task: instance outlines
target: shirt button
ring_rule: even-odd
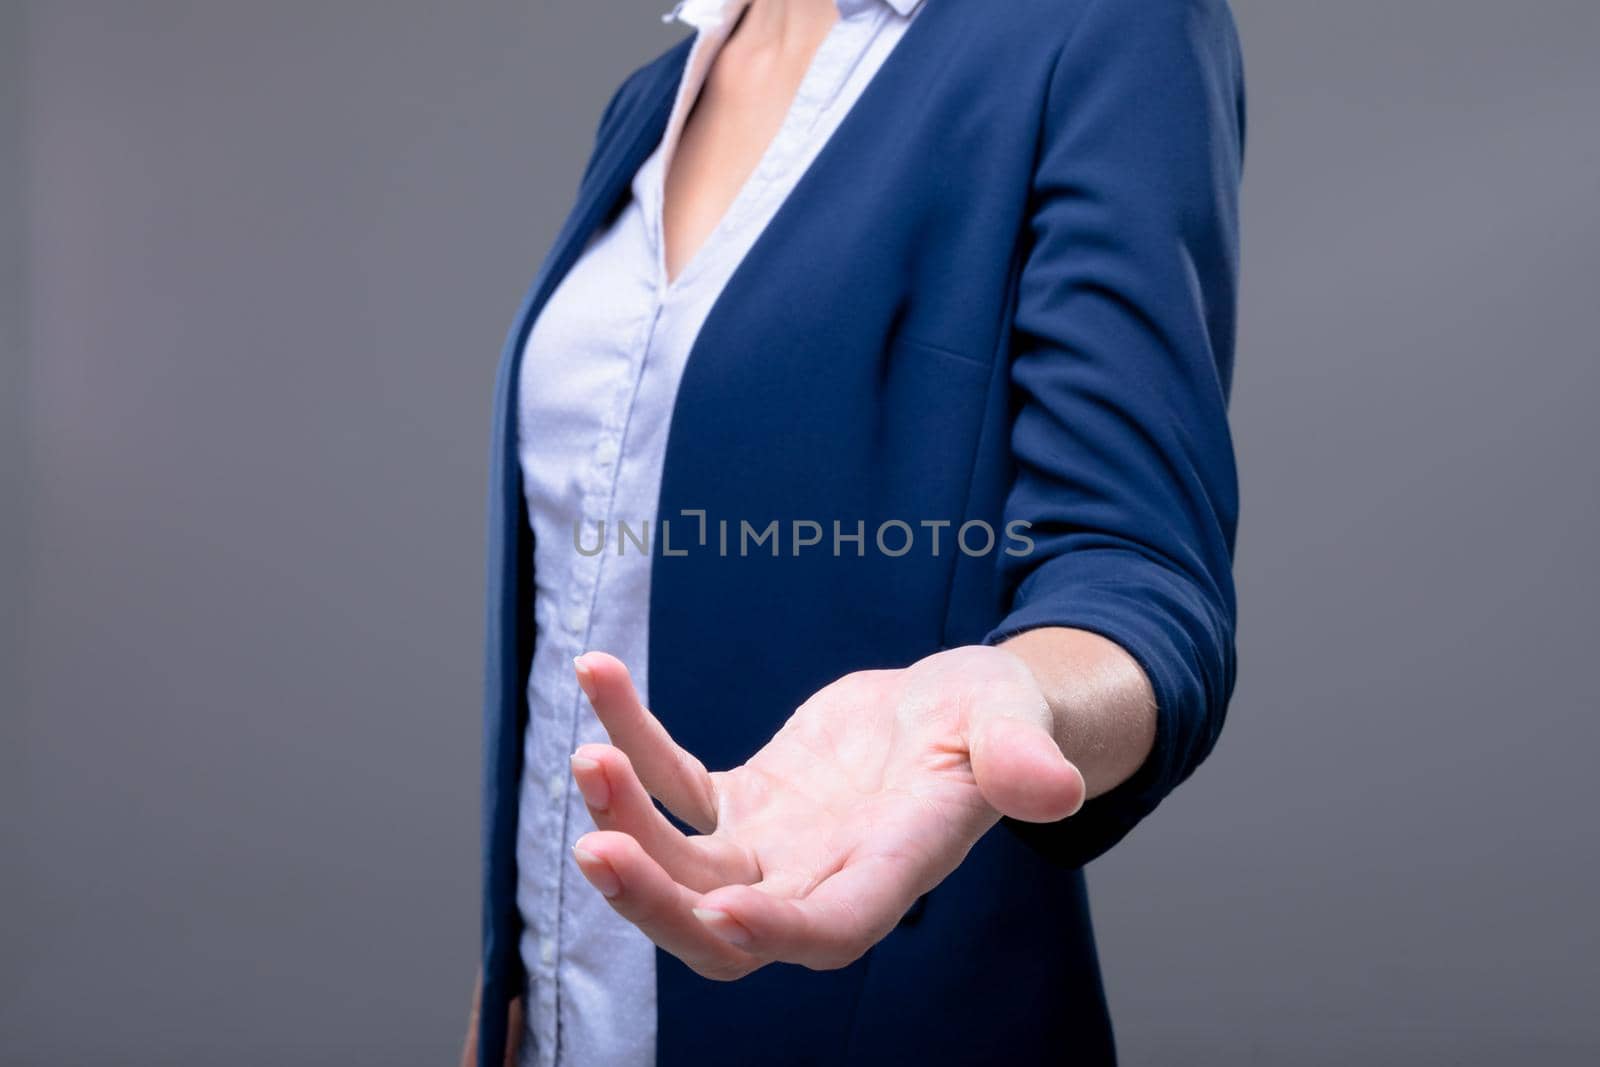
[[[549,779],[547,784],[548,794],[551,800],[559,800],[563,795],[565,787],[565,777],[558,773],[552,775]]]
[[[586,614],[581,608],[574,608],[568,611],[567,620],[567,624],[570,630],[576,634],[581,634],[587,621]]]
[[[553,938],[545,936],[540,938],[539,946],[540,948],[540,958],[543,963],[547,965],[553,963],[555,956],[555,944]]]

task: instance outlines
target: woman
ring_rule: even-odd
[[[1232,556],[1237,494],[1226,413],[1233,345],[1242,92],[1237,42],[1224,0],[690,0],[672,13],[696,32],[627,79],[606,109],[574,209],[522,307],[501,360],[491,461],[484,966],[469,1061],[560,1064],[1114,1061],[1080,868],[1117,842],[1207,755],[1219,731],[1234,678]]]

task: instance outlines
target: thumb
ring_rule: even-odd
[[[1066,759],[1051,734],[1039,724],[1017,716],[993,714],[980,719],[969,733],[968,748],[976,783],[987,802],[1003,815],[1029,822],[1042,823],[1058,821],[1078,812],[1086,797],[1086,785],[1078,768]]]

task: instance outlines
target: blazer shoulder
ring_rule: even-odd
[[[1234,33],[1234,19],[1229,0],[1026,0],[1011,8],[1011,19],[1017,32],[1065,44],[1085,25],[1104,24],[1121,26],[1129,33],[1149,32],[1163,25],[1184,24],[1230,35]]]
[[[1203,83],[1213,96],[1233,99],[1241,111],[1244,87],[1243,59],[1237,26],[1229,0],[1033,0],[1025,6],[1032,37],[1050,43],[1052,80],[1080,89],[1085,81],[1121,88],[1128,104],[1147,104],[1152,92],[1188,91]]]
[[[1005,84],[1013,92],[1032,78],[1043,84],[1064,79],[1117,79],[1142,66],[1158,77],[1161,66],[1196,59],[1207,65],[1238,67],[1238,44],[1228,0],[1008,0],[1004,17],[996,17],[992,0],[949,0],[940,23],[946,35],[960,42],[949,46],[957,63],[974,70],[997,69],[1006,73],[988,84]]]
[[[611,129],[619,122],[625,122],[641,110],[670,97],[679,81],[693,41],[693,34],[689,34],[653,58],[631,71],[615,91],[602,116],[597,140],[603,143]]]

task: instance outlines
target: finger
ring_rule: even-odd
[[[1041,823],[1058,821],[1076,813],[1085,801],[1086,787],[1079,769],[1065,758],[1053,737],[1043,726],[1025,719],[1003,716],[991,716],[978,721],[968,739],[970,757],[977,786],[987,802],[1001,814],[1029,822]]]
[[[614,657],[602,652],[588,652],[573,660],[577,678],[613,744],[627,754],[646,790],[682,821],[705,834],[716,829],[715,786],[703,764],[676,744],[662,725],[642,704],[625,666]]]
[[[766,960],[789,962],[821,970],[843,967],[857,959],[892,930],[922,890],[908,864],[885,857],[870,857],[847,864],[804,897],[786,897],[766,891],[760,886],[726,886],[701,896],[694,914],[712,933],[750,955]]]
[[[655,944],[677,957],[699,974],[717,980],[730,980],[747,975],[762,963],[711,933],[691,912],[700,895],[674,881],[630,836],[612,831],[598,831],[579,838],[573,851],[580,870],[616,911],[644,932]]]
[[[659,811],[638,778],[625,752],[610,745],[589,744],[581,746],[571,757],[572,773],[598,829],[627,833],[677,882],[701,892],[732,883],[752,883],[760,878],[759,868],[751,852],[721,837],[701,835],[686,836]]]

